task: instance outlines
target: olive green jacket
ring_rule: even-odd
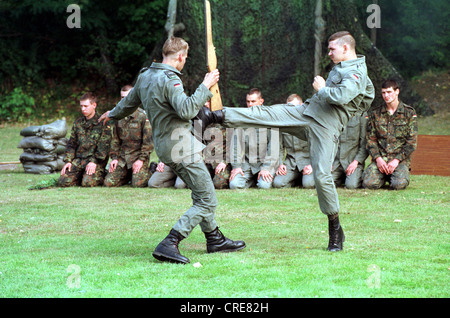
[[[368,156],[368,152],[366,148],[367,113],[363,113],[361,116],[359,113],[352,117],[349,121],[346,128],[345,128],[340,137],[338,151],[333,164],[333,168],[337,168],[338,166],[342,166],[344,170],[356,159],[363,166]]]
[[[191,120],[197,115],[200,109],[213,95],[205,85],[201,84],[190,98],[185,94],[179,71],[171,66],[163,63],[153,63],[149,68],[142,70],[133,88],[126,97],[121,100],[109,114],[109,118],[120,119],[133,113],[141,103],[150,121],[155,149],[159,159],[165,163],[196,160],[205,146],[193,136]]]
[[[284,164],[285,164],[288,170],[295,170],[296,168],[301,172],[304,168],[304,167],[311,164],[310,158],[309,145],[308,141],[299,138],[287,133],[282,132],[282,138],[280,154],[283,155],[286,149],[286,156],[284,160]],[[281,159],[280,162],[283,162]]]
[[[364,56],[358,55],[357,59],[342,62],[335,65],[331,71],[326,81],[326,86],[321,89],[304,103],[308,105],[303,113],[313,118],[322,126],[336,129],[341,132],[351,117],[358,111],[363,112],[368,110],[375,96],[374,87],[368,75]]]

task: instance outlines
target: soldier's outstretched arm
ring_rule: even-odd
[[[120,100],[118,104],[110,111],[108,111],[101,115],[98,121],[101,122],[103,121],[103,125],[111,119],[116,119],[118,120],[130,115],[140,106],[141,102],[136,89],[132,88],[126,97]],[[137,86],[139,81],[139,77],[136,85]]]

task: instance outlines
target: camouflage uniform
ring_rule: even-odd
[[[417,133],[418,129],[415,110],[411,107],[401,102],[400,102],[396,111],[393,115],[388,112],[385,105],[380,106],[374,109],[369,113],[367,129],[367,148],[372,158],[372,162],[366,169],[363,176],[363,187],[373,189],[377,189],[383,186],[387,180],[390,182],[390,187],[394,189],[405,189],[409,183],[409,175],[411,155],[417,146]],[[400,162],[392,175],[388,176],[380,172],[375,161],[378,157],[382,157],[387,163],[397,158]]]
[[[225,189],[229,188],[229,180],[230,176],[231,168],[230,164],[226,162],[226,155],[229,149],[226,137],[226,129],[222,126],[218,124],[214,124],[208,126],[204,133],[203,137],[204,137],[203,141],[206,146],[204,150],[204,159],[206,166],[210,173],[213,180],[213,183],[216,189]],[[221,163],[226,163],[227,165],[225,170],[218,174],[215,173],[215,168]],[[215,138],[219,136],[222,138]]]
[[[137,109],[134,113],[116,122],[113,126],[113,133],[111,145],[110,156],[111,160],[118,160],[117,168],[111,174],[109,171],[105,179],[104,185],[110,187],[116,187],[127,183],[131,180],[132,187],[145,187],[150,177],[149,166],[150,155],[154,148],[151,136],[151,129],[149,121],[145,113],[142,109]],[[132,172],[132,166],[138,160],[143,161],[143,165],[140,171],[134,175]]]
[[[332,174],[336,185],[341,186],[344,182],[346,189],[356,189],[361,187],[362,179],[362,175],[364,170],[365,162],[368,156],[366,145],[367,114],[365,111],[362,115],[358,113],[350,119],[346,127],[340,136],[338,150],[333,165],[333,170]],[[347,176],[346,171],[348,167],[355,159],[358,163],[358,164],[355,170],[351,175]]]
[[[64,161],[66,163],[72,163],[71,171],[67,171],[65,175],[60,176],[58,183],[60,187],[67,187],[76,185],[80,185],[86,187],[90,187],[102,185],[105,173],[105,167],[108,161],[111,138],[111,129],[110,125],[103,126],[98,120],[100,116],[96,113],[93,118],[87,120],[83,115],[74,122],[70,138],[67,143]],[[85,169],[90,162],[96,163],[96,170],[94,174],[90,176],[86,174]]]

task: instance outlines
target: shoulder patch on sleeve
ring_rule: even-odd
[[[178,77],[174,72],[170,71],[166,71],[164,72],[169,79],[177,79]]]

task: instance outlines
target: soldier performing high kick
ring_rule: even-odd
[[[156,248],[152,255],[158,260],[185,264],[190,262],[188,258],[180,254],[178,247],[179,242],[188,236],[198,224],[204,233],[207,241],[207,253],[218,252],[231,252],[243,249],[246,244],[242,241],[233,241],[227,238],[221,233],[215,220],[215,211],[217,204],[215,189],[209,173],[201,156],[201,151],[206,147],[193,136],[191,128],[191,121],[198,113],[201,108],[213,95],[209,89],[220,80],[218,70],[207,73],[203,81],[192,96],[188,97],[184,92],[183,85],[179,77],[184,66],[188,55],[188,43],[181,38],[171,37],[165,43],[163,47],[163,63],[154,63],[147,69],[142,70],[134,87],[125,98],[120,101],[114,109],[103,114],[99,120],[105,122],[111,119],[120,119],[134,112],[138,107],[142,103],[152,126],[155,149],[159,159],[167,165],[185,182],[192,192],[193,206],[189,208],[173,227],[169,234]]]
[[[337,193],[331,172],[333,160],[336,154],[339,136],[351,117],[357,112],[368,110],[375,96],[373,85],[368,75],[364,56],[357,55],[355,49],[355,40],[349,32],[342,31],[332,35],[328,40],[329,56],[335,65],[326,81],[321,76],[316,76],[313,83],[316,93],[302,105],[298,106],[287,105],[257,106],[249,108],[226,108],[212,112],[206,112],[199,114],[199,118],[205,121],[221,123],[226,127],[279,127],[281,132],[286,132],[305,140],[309,141],[310,155],[313,171],[314,179],[321,211],[328,216],[329,234],[328,251],[339,251],[343,249],[344,233],[339,221],[339,203]]]

